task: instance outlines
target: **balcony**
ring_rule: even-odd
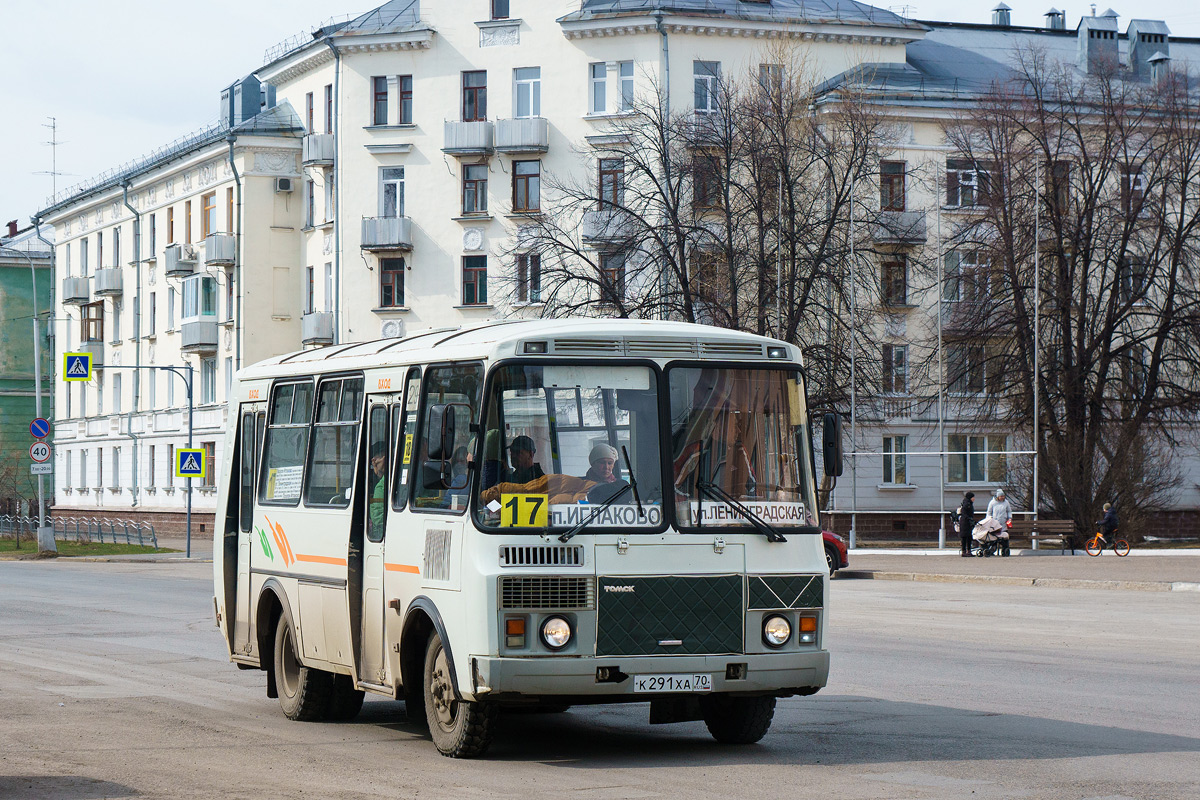
[[[89,287],[89,277],[67,277],[63,279],[61,302],[67,305],[83,305],[91,302]]]
[[[411,221],[409,217],[376,217],[374,218],[363,218],[360,245],[361,249],[371,251],[412,250]]]
[[[637,220],[630,213],[617,209],[600,209],[585,212],[581,223],[581,234],[584,244],[598,244],[619,242],[628,239],[636,230]]]
[[[104,365],[104,343],[100,341],[83,341],[80,344],[77,352],[88,353],[92,356],[92,365],[93,369]]]
[[[310,134],[303,137],[302,144],[302,161],[304,166],[317,165],[333,165],[335,156],[334,139],[333,134],[327,133],[325,134]]]
[[[302,345],[329,345],[333,343],[333,314],[329,312],[315,312],[303,314],[301,318],[302,340]]]
[[[548,151],[548,137],[549,131],[547,119],[540,117],[533,118],[507,119],[499,120],[496,124],[494,145],[497,152],[512,154],[527,154],[544,153]]]
[[[872,239],[877,244],[912,245],[925,243],[927,239],[926,224],[926,216],[924,211],[882,211],[872,225]]]
[[[181,328],[181,353],[211,353],[216,351],[218,347],[218,324],[215,318],[183,321]]]
[[[481,155],[490,155],[494,149],[494,127],[491,121],[458,122],[446,121],[444,125],[444,145],[442,149],[444,153],[458,156]]]
[[[119,296],[123,294],[123,281],[122,270],[119,268],[99,269],[95,276],[95,292],[96,296]]]
[[[167,277],[185,277],[192,274],[195,269],[196,259],[194,247],[189,244],[168,244],[164,250],[164,272]]]
[[[205,238],[205,265],[222,267],[233,266],[236,260],[236,236],[231,233],[214,233]]]

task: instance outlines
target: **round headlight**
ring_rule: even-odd
[[[781,647],[789,641],[791,634],[791,625],[784,616],[774,615],[765,620],[763,628],[763,640],[770,647]]]
[[[571,627],[568,621],[560,617],[549,617],[541,624],[540,635],[543,642],[551,650],[560,650],[569,643],[572,633]]]

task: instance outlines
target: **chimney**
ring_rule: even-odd
[[[1078,44],[1077,61],[1079,68],[1090,74],[1096,72],[1101,65],[1107,64],[1115,69],[1118,63],[1117,17],[1110,11],[1101,16],[1083,17],[1077,30]]]
[[[7,223],[8,231],[8,238],[13,238],[17,236],[18,232],[18,220],[12,220]]]
[[[992,24],[999,27],[1011,27],[1011,8],[1001,1],[992,10]]]
[[[1065,30],[1065,13],[1052,7],[1044,16],[1046,17],[1046,30]]]
[[[1169,30],[1164,21],[1135,19],[1130,21],[1127,31],[1129,66],[1131,73],[1140,78],[1149,77],[1155,80],[1160,70],[1153,65],[1169,61]],[[1160,57],[1152,63],[1156,56]]]

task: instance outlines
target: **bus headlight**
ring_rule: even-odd
[[[781,647],[789,641],[791,636],[791,624],[785,617],[778,615],[773,615],[764,620],[763,631],[763,640],[766,645],[776,648]]]
[[[557,617],[550,617],[543,621],[540,630],[540,637],[543,643],[551,650],[560,650],[568,644],[572,635],[571,626],[565,618]]]

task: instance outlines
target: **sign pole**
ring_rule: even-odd
[[[187,371],[188,415],[188,448],[193,449],[193,427],[194,405],[193,387],[194,371],[191,364],[186,364]],[[191,551],[191,545],[192,525],[191,521],[192,511],[193,488],[192,478],[188,477],[187,482],[186,540],[186,552],[185,557],[190,559]]]
[[[39,552],[57,552],[52,526],[46,526],[44,475],[38,474],[38,492],[39,510],[37,539]],[[42,419],[41,357],[40,334],[37,314],[33,318],[34,335],[35,375],[35,408],[37,418]],[[35,287],[35,304],[36,302],[36,285]]]

